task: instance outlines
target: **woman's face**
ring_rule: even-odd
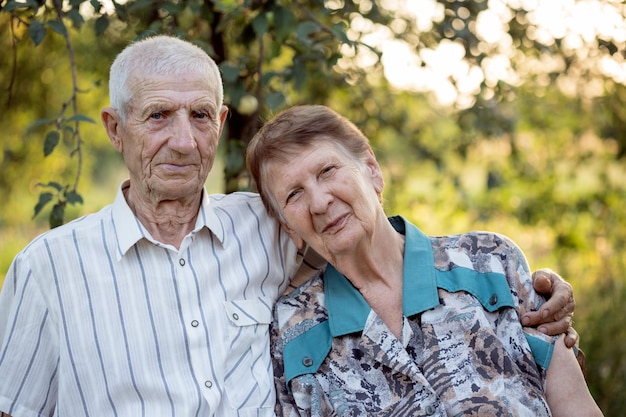
[[[269,163],[267,190],[274,198],[284,221],[285,228],[300,247],[302,239],[332,263],[336,256],[349,254],[362,239],[366,239],[372,235],[377,219],[384,214],[379,198],[383,187],[383,181],[380,169],[373,154],[369,154],[367,160],[359,163],[337,144],[329,141],[320,141],[318,146],[304,148],[293,154],[288,162],[273,161]]]

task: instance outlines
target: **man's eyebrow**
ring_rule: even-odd
[[[145,116],[150,114],[156,111],[166,109],[168,108],[172,105],[164,101],[158,101],[156,102],[151,102],[144,106],[145,107],[140,108],[140,114]]]
[[[205,99],[204,99],[193,102],[191,107],[195,109],[196,108],[200,108],[213,110],[217,108],[217,106],[215,102],[211,100]]]

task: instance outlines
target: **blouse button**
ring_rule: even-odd
[[[179,258],[179,264],[182,266],[186,265],[185,264],[185,260],[181,258],[180,260]]]
[[[239,318],[238,314],[237,313],[233,313],[232,316],[232,317],[234,320],[238,320]]]
[[[211,388],[213,384],[212,385],[212,381],[208,380],[206,381],[205,382],[205,387],[210,388]]]
[[[200,323],[196,320],[192,320],[191,323],[192,327],[197,327],[199,324]]]
[[[305,367],[309,367],[313,365],[313,361],[311,357],[306,356],[302,359],[302,363]]]
[[[489,303],[492,307],[493,306],[498,303],[498,298],[496,294],[494,294],[490,297],[489,302]]]

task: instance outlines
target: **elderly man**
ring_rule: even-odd
[[[273,304],[302,264],[302,257],[275,220],[268,216],[257,194],[208,195],[202,188],[215,159],[217,144],[227,116],[219,70],[214,61],[198,47],[177,38],[158,36],[131,44],[115,59],[110,72],[110,105],[100,114],[113,145],[123,156],[129,175],[110,206],[39,236],[17,255],[8,272],[0,298],[0,410],[14,417],[51,416],[185,416],[273,416],[275,403],[268,334]],[[565,318],[549,325],[567,329],[573,308],[571,287],[552,275],[560,285],[548,305],[553,313],[547,321]],[[298,276],[308,276],[306,267]]]

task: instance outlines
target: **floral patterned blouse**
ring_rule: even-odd
[[[401,340],[395,337],[346,278],[331,266],[294,292],[281,298],[276,306],[272,334],[272,349],[277,397],[277,416],[534,416],[551,416],[544,394],[545,371],[551,359],[555,338],[543,335],[534,329],[521,327],[519,318],[524,312],[537,309],[544,300],[533,291],[530,272],[524,256],[518,247],[506,237],[492,233],[476,232],[452,236],[428,237],[400,216],[389,218],[397,231],[406,235],[404,259],[403,304],[404,321]]]

